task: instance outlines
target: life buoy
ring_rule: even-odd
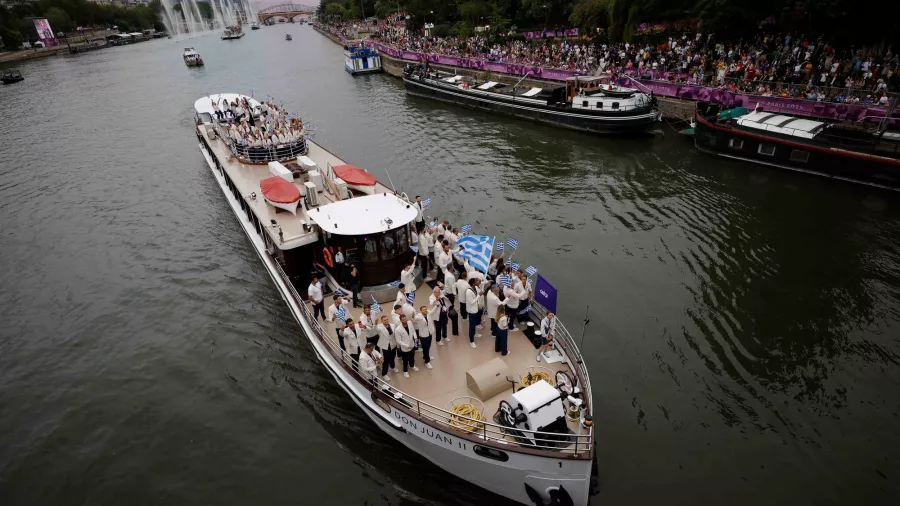
[[[332,255],[329,249],[326,247],[327,248],[323,248],[323,254],[324,260],[327,266],[329,267],[333,267],[333,260]]]

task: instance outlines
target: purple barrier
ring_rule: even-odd
[[[704,101],[738,107],[755,108],[757,104],[770,111],[840,120],[858,121],[865,118],[876,122],[885,116],[886,110],[866,104],[850,104],[764,96],[733,92],[722,89],[703,87],[695,85],[653,81],[639,81],[629,77],[621,77],[619,81],[622,85],[645,90],[652,90],[656,95],[698,101]],[[892,116],[894,122],[900,119],[900,111],[895,111]]]

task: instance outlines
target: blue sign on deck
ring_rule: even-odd
[[[549,311],[555,313],[557,309],[557,290],[544,278],[538,273],[535,289],[535,300]]]

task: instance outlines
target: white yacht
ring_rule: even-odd
[[[364,169],[354,167],[305,137],[275,147],[248,147],[233,141],[226,124],[217,121],[213,103],[246,99],[254,111],[260,104],[250,97],[228,93],[201,97],[194,103],[198,147],[224,197],[316,355],[347,394],[382,431],[440,467],[490,492],[529,505],[587,505],[592,487],[594,457],[593,406],[587,369],[573,338],[557,318],[554,350],[547,355],[552,359],[536,362],[533,326],[524,325],[526,332],[510,332],[507,357],[495,352],[489,330],[476,340],[477,348],[469,347],[466,320],[460,320],[460,335],[431,348],[433,369],[410,370],[410,377],[389,371],[388,380],[361,376],[352,357],[338,345],[333,324],[315,319],[307,294],[313,262],[327,266],[331,259],[330,248],[343,247],[346,263],[360,266],[363,285],[359,298],[365,303],[380,302],[388,313],[397,295],[396,279],[413,254],[411,240],[416,212],[406,194],[393,191]],[[415,307],[427,304],[431,290],[420,271],[415,271]],[[538,323],[547,310],[534,301],[527,319]],[[334,272],[326,266],[326,293],[340,288]],[[348,308],[348,316],[357,320],[362,311]]]

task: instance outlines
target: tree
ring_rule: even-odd
[[[471,26],[482,25],[484,20],[490,21],[490,18],[493,12],[492,6],[486,2],[481,0],[470,0],[458,6],[458,11],[460,18]]]
[[[608,26],[608,8],[609,0],[580,0],[574,7],[569,18],[570,22],[582,30],[582,33],[593,31],[595,28]]]
[[[76,28],[76,26],[67,12],[58,7],[52,7],[46,11],[45,16],[53,30],[58,31],[70,32]]]

